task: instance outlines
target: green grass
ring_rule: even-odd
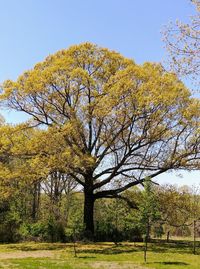
[[[133,243],[124,243],[117,246],[112,243],[80,244],[77,245],[78,255],[77,259],[74,256],[72,244],[58,244],[36,243],[8,244],[0,245],[0,268],[5,268],[13,269],[17,268],[24,269],[63,269],[61,268],[70,269],[108,269],[139,269],[145,268],[168,269],[200,269],[200,249],[198,249],[197,255],[192,255],[192,245],[190,241],[179,241],[181,240],[169,243],[163,242],[156,242],[149,245],[148,258],[146,265],[143,261],[143,247],[141,243],[131,244]]]

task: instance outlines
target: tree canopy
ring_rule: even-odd
[[[4,81],[1,99],[5,106],[29,114],[36,124],[44,126],[38,137],[32,139],[32,150],[36,150],[39,163],[58,171],[61,170],[74,179],[83,187],[85,196],[85,213],[84,220],[87,231],[93,233],[93,211],[94,201],[99,198],[116,197],[125,190],[144,181],[147,176],[153,178],[160,174],[173,169],[196,169],[199,164],[199,123],[200,107],[199,100],[191,97],[190,92],[178,78],[172,73],[167,73],[160,64],[152,63],[146,63],[139,65],[117,53],[89,43],[84,43],[56,53],[48,57],[42,62],[37,64],[33,69],[22,74],[17,81]]]
[[[196,10],[196,14],[190,17],[190,22],[186,23],[178,21],[175,23],[171,23],[167,26],[163,32],[164,39],[170,58],[170,64],[173,70],[174,70],[179,74],[183,76],[189,76],[197,82],[199,87],[200,61],[200,41],[199,43],[200,37],[200,0],[190,0],[194,6]]]

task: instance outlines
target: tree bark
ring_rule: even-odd
[[[31,216],[33,221],[36,221],[37,219],[40,203],[40,182],[36,182],[35,184],[34,182],[33,189],[33,196],[32,207],[32,211]]]
[[[167,243],[169,243],[170,233],[170,231],[168,231],[167,234]]]
[[[94,238],[94,200],[95,202],[94,196],[92,191],[88,191],[86,188],[84,191],[84,217],[85,233],[85,237],[91,240],[95,239]]]

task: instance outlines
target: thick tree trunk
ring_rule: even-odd
[[[95,201],[94,197],[93,192],[91,192],[85,189],[84,192],[84,219],[85,231],[85,235],[88,239],[93,240],[94,238],[94,201]]]
[[[40,203],[40,182],[36,182],[35,184],[34,182],[33,189],[33,195],[32,210],[31,217],[32,215],[32,220],[34,221],[38,220],[37,219]]]

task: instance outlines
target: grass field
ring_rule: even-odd
[[[141,243],[136,243],[136,246],[132,243],[123,243],[117,246],[112,243],[80,244],[77,244],[78,257],[74,258],[73,244],[60,244],[34,243],[8,244],[0,245],[0,268],[4,268],[41,269],[65,269],[109,269],[142,269],[146,268],[179,269],[183,268],[190,269],[200,269],[200,250],[197,248],[197,255],[192,255],[192,249],[191,242],[187,241],[175,241],[168,244],[164,242],[160,243],[154,243],[149,246],[148,260],[145,265],[143,261],[143,247]]]

